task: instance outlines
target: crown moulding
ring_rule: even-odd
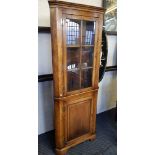
[[[91,11],[100,12],[102,13],[106,11],[106,9],[102,7],[98,7],[89,5],[82,4],[69,2],[61,1],[53,0],[49,0],[48,2],[50,7],[57,7],[55,6],[66,8],[71,8],[72,7],[76,9],[83,10]]]

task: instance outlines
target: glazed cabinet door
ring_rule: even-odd
[[[65,15],[63,18],[64,22],[63,29],[63,48],[64,58],[63,56],[64,62],[64,88],[65,94],[70,94],[88,90],[88,89],[92,89],[95,79],[96,67],[95,58],[97,53],[96,52],[96,44],[95,44],[97,40],[97,30],[96,28],[98,20],[95,18],[92,19],[87,17],[86,19],[81,16],[73,16]]]

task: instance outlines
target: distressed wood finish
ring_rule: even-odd
[[[65,155],[68,149],[78,144],[87,140],[95,140],[96,120],[96,108],[98,89],[99,67],[101,44],[102,27],[103,21],[103,14],[105,10],[102,8],[66,2],[56,1],[49,1],[51,20],[51,27],[52,49],[53,75],[54,85],[54,97],[55,111],[54,109],[55,117],[55,130],[56,152],[57,155]],[[95,21],[96,25],[95,32],[95,38],[94,45],[90,45],[95,48],[94,49],[92,69],[92,85],[89,87],[79,89],[72,91],[67,92],[67,60],[66,33],[66,29],[63,23],[62,25],[62,20],[68,18],[81,20],[81,24],[84,20],[87,21]],[[82,44],[80,47],[80,59],[81,57]],[[82,68],[80,74],[80,83],[81,81]],[[77,45],[70,48],[77,48]],[[81,33],[83,33],[81,27]],[[80,63],[81,65],[81,58]]]

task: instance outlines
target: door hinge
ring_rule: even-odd
[[[61,18],[61,25],[64,25],[64,19]]]

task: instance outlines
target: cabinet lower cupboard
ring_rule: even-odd
[[[53,73],[54,81],[54,103],[55,111],[54,109],[55,117],[54,116],[55,124],[55,130],[56,152],[57,155],[65,155],[68,149],[86,140],[91,140],[95,139],[96,117],[96,108],[98,88],[99,72],[100,59],[101,41],[102,30],[104,10],[103,8],[96,7],[60,1],[49,1],[50,11],[51,28],[52,50]]]

